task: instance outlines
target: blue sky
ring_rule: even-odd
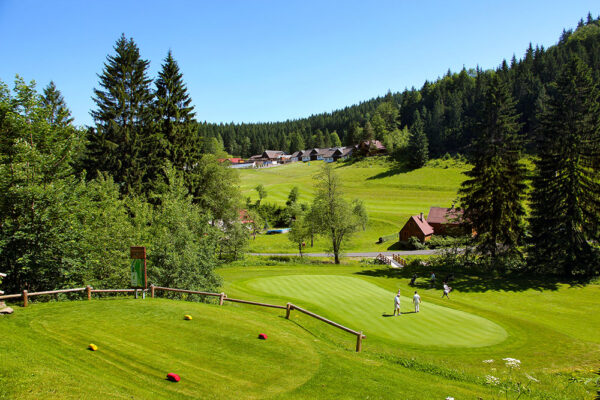
[[[310,0],[182,1],[64,1],[0,0],[0,79],[12,86],[15,74],[36,81],[40,90],[54,79],[79,125],[93,124],[89,112],[95,106],[91,99],[107,55],[112,53],[115,42],[123,32],[138,44],[143,58],[151,60],[149,75],[154,78],[170,48],[179,64],[195,106],[198,120],[213,122],[250,122],[292,119],[341,108],[384,94],[389,90],[395,92],[411,86],[420,87],[425,80],[434,80],[448,70],[459,71],[463,66],[493,68],[514,54],[520,57],[530,42],[547,47],[556,43],[563,28],[572,28],[590,11],[595,18],[600,14],[600,4],[597,0],[493,1],[314,1]]]

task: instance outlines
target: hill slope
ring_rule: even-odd
[[[357,233],[347,245],[344,251],[386,251],[395,241],[376,244],[378,238],[385,235],[397,234],[409,217],[423,212],[426,216],[431,206],[450,207],[457,197],[457,191],[464,178],[463,174],[469,167],[462,163],[452,160],[443,161],[437,160],[431,162],[424,168],[406,172],[396,169],[394,164],[389,162],[387,158],[372,158],[353,163],[334,163],[335,172],[340,176],[347,199],[357,198],[364,201],[369,217],[369,223],[366,231]],[[258,197],[254,188],[259,184],[263,184],[269,195],[262,202],[284,205],[290,190],[295,186],[299,187],[299,202],[304,203],[311,203],[313,194],[313,176],[318,172],[323,162],[295,163],[278,167],[256,170],[240,170],[241,188],[244,196],[249,196],[254,202]],[[257,252],[296,253],[298,248],[283,235],[258,236],[250,244],[250,251]],[[307,247],[306,251],[317,252],[325,251],[330,244],[319,238],[313,248]]]

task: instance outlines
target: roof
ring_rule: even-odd
[[[321,152],[322,156],[325,157],[333,157],[334,153],[335,153],[336,149],[322,149]]]
[[[262,159],[262,155],[254,155],[252,156],[248,159],[249,161],[260,160]]]
[[[270,159],[274,158],[278,158],[280,156],[286,154],[282,151],[276,150],[265,150],[263,154],[263,156],[267,156],[265,157]]]
[[[301,156],[301,151],[297,151],[293,153],[292,152],[291,157],[297,157]]]
[[[427,219],[427,223],[446,224],[459,224],[462,222],[463,214],[463,210],[455,208],[431,207]]]
[[[422,220],[420,215],[415,215],[410,218],[414,221],[425,236],[430,235],[434,233],[434,229],[429,224],[424,218]]]
[[[372,145],[378,150],[386,150],[386,147],[378,140],[366,140],[368,141],[363,141],[359,144],[362,146],[366,146],[370,147]]]
[[[245,161],[241,158],[221,158],[217,160],[221,163],[225,161],[228,161],[234,164],[242,163]]]

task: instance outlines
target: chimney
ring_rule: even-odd
[[[420,219],[422,223],[423,221],[423,217],[424,215],[422,211],[420,214]]]

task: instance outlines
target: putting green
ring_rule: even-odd
[[[402,317],[392,317],[394,294],[359,278],[328,275],[291,275],[255,279],[246,281],[244,285],[252,290],[292,299],[301,306],[309,303],[327,311],[327,317],[354,329],[361,330],[367,335],[375,335],[407,344],[430,346],[445,346],[478,347],[493,345],[506,339],[507,333],[502,327],[484,318],[451,308],[423,302],[419,314],[413,313],[412,297],[401,296]]]

